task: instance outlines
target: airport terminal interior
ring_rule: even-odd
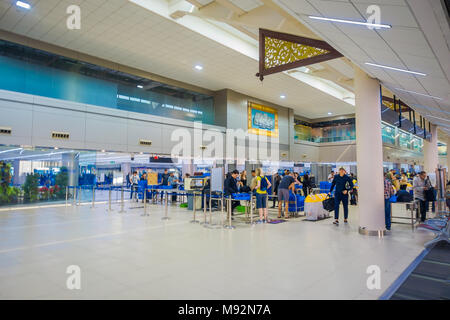
[[[450,300],[450,150],[450,1],[443,0],[0,0],[0,300],[114,299],[147,300],[323,300]]]

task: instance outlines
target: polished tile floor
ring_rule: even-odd
[[[192,211],[169,205],[169,221],[160,220],[164,213],[162,205],[148,205],[149,217],[142,217],[143,208],[132,208],[140,205],[126,203],[126,213],[119,213],[119,205],[113,205],[114,212],[107,212],[103,204],[92,210],[89,206],[46,208],[0,212],[0,299],[377,299],[423,249],[423,243],[432,238],[432,234],[420,231],[412,231],[410,226],[394,224],[392,234],[382,239],[359,235],[356,208],[351,208],[349,224],[335,227],[330,218],[319,222],[306,222],[301,217],[282,224],[249,225],[235,220],[236,229],[208,229],[198,224],[192,224]],[[367,290],[368,265],[378,265],[381,270],[381,290]],[[81,290],[69,290],[66,283],[69,276],[66,269],[72,265],[80,266]],[[202,212],[197,212],[199,221],[203,219]],[[213,216],[217,220],[218,212]]]

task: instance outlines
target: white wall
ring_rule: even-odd
[[[0,135],[0,144],[9,145],[20,145],[77,149],[118,151],[127,152],[141,152],[165,154],[170,154],[173,147],[178,141],[171,141],[171,134],[176,130],[182,128],[188,130],[193,138],[194,126],[193,122],[167,118],[84,104],[0,90],[0,127],[12,127],[12,135]],[[71,135],[69,140],[51,139],[52,131],[67,132]],[[203,130],[214,129],[224,134],[226,128],[209,125],[203,125]],[[152,140],[152,146],[139,146],[139,139]]]

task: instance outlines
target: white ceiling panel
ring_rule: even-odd
[[[24,14],[13,6],[2,6],[0,14],[0,28],[9,31],[94,56],[147,71],[212,90],[219,90],[227,88],[284,106],[293,108],[295,113],[311,118],[325,117],[330,110],[336,115],[354,113],[354,107],[283,73],[267,76],[262,84],[255,75],[258,70],[258,62],[242,54],[188,29],[177,23],[133,4],[126,0],[66,0],[42,0],[33,2],[33,8]],[[66,11],[67,5],[77,3],[81,6],[82,14],[81,30],[67,30],[66,25]],[[258,0],[244,1],[242,7],[260,4]],[[197,64],[202,64],[204,68],[200,73],[193,68]],[[286,95],[286,99],[280,99],[281,94]]]
[[[316,11],[316,15],[327,17],[362,21],[368,19],[367,8],[371,5],[379,5],[381,10],[381,22],[393,25],[392,29],[369,30],[367,27],[326,22],[319,23],[308,18],[309,10],[303,10],[296,0],[275,0],[284,7],[300,21],[319,34],[334,47],[362,68],[371,75],[376,77],[390,89],[399,88],[440,97],[444,100],[436,100],[418,95],[395,92],[399,96],[412,105],[418,105],[429,106],[433,113],[450,120],[450,67],[450,52],[445,40],[450,38],[448,25],[442,25],[442,17],[446,15],[438,0],[352,0],[342,1],[304,0]],[[365,62],[373,62],[378,64],[426,73],[427,77],[422,77],[394,71],[389,71],[365,65]],[[428,108],[420,107],[422,111]]]

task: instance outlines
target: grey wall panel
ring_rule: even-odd
[[[33,107],[32,144],[36,146],[52,146],[74,148],[83,148],[85,139],[85,113],[63,109],[55,108],[43,107],[39,105],[34,105]],[[69,133],[70,137],[69,140],[52,139],[52,131]]]
[[[352,143],[328,144],[322,144],[319,149],[319,161],[327,163],[344,162],[356,162],[356,145],[353,141]]]
[[[127,123],[128,128],[127,143],[128,147],[128,151],[133,152],[143,152],[160,153],[163,151],[162,126],[158,124],[156,124],[140,121],[132,120],[128,120]],[[152,141],[152,146],[143,146],[139,144],[140,139],[148,140]]]
[[[94,148],[98,150],[104,149],[114,151],[127,151],[127,119],[118,118],[109,116],[86,114],[86,135],[85,144],[88,149]]]
[[[5,127],[13,129],[11,135],[0,135],[0,144],[11,145],[32,145],[32,115],[33,117],[32,105],[26,103],[9,101],[10,100],[0,100],[0,127]]]

